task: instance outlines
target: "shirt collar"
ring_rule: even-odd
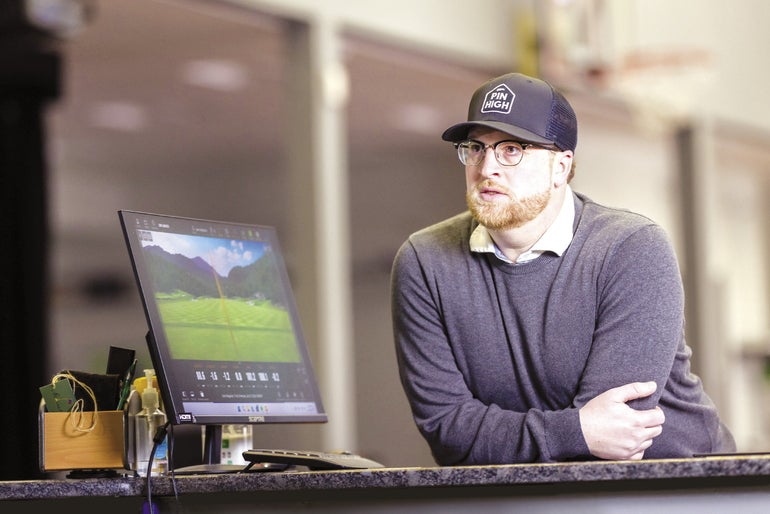
[[[554,221],[530,249],[520,255],[515,263],[519,264],[533,260],[542,254],[549,251],[561,256],[570,244],[573,236],[573,227],[575,214],[574,199],[570,186],[566,184],[566,191],[563,203]],[[494,242],[487,228],[479,224],[470,236],[470,248],[472,252],[483,253],[493,253],[502,260],[509,263],[514,263],[502,253]]]

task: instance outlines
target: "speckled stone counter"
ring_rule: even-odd
[[[603,512],[627,511],[634,506],[654,507],[656,512],[721,512],[730,509],[740,512],[770,512],[770,455],[755,455],[632,462],[598,462],[525,465],[418,468],[393,468],[359,471],[328,471],[257,472],[233,474],[160,477],[151,479],[150,493],[162,512],[389,512],[500,512],[531,512],[534,507],[543,510],[569,507],[572,512],[596,512],[601,505]],[[139,512],[148,494],[145,480],[129,477],[98,479],[70,479],[0,482],[0,508],[4,512],[39,512],[50,504],[71,513],[74,508],[109,509],[109,513]]]

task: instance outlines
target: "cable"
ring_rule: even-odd
[[[154,507],[152,502],[151,487],[151,471],[154,458],[158,444],[155,441],[151,450],[147,466],[146,473],[146,484],[147,498],[148,514],[154,514]]]
[[[167,456],[168,468],[168,472],[171,479],[177,510],[178,512],[181,507],[181,502],[178,493],[173,461],[174,447],[174,425],[169,423],[168,444]]]
[[[170,422],[167,421],[164,425],[158,427],[153,437],[153,445],[150,453],[146,471],[147,504],[149,509],[149,514],[154,514],[154,506],[152,502],[151,485],[152,468],[153,462],[157,448],[163,441],[166,436]]]

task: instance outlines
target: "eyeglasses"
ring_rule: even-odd
[[[475,166],[481,164],[486,155],[486,150],[492,147],[496,159],[499,164],[505,166],[515,166],[520,163],[527,148],[532,147],[551,150],[551,148],[529,143],[523,144],[515,141],[507,140],[503,140],[493,144],[485,144],[476,140],[468,140],[454,144],[458,154],[459,160],[465,165],[470,165]]]

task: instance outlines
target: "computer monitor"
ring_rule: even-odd
[[[207,426],[204,463],[218,464],[222,424],[294,423],[321,423],[327,420],[275,229],[268,226],[240,224],[120,210],[119,216],[149,327],[147,342],[166,414],[172,425],[194,424]]]

